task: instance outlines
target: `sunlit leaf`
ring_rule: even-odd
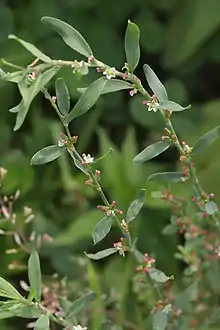
[[[206,150],[215,140],[219,138],[220,134],[220,126],[218,126],[203,135],[196,143],[193,148],[192,154],[199,154]]]
[[[92,233],[92,237],[93,237],[94,244],[96,244],[106,237],[109,232],[110,232],[112,223],[112,218],[107,216],[106,216],[98,222],[95,227]]]
[[[157,156],[166,150],[170,147],[170,143],[165,141],[159,141],[147,147],[132,160],[137,163],[142,163],[146,162],[151,159]]]
[[[68,24],[56,18],[50,17],[42,17],[42,22],[47,24],[51,26],[63,39],[66,44],[79,53],[87,57],[91,56],[92,55],[92,51],[90,47],[86,41],[83,37],[78,31]]]
[[[105,94],[122,90],[127,89],[133,89],[133,85],[128,82],[118,79],[109,79],[111,80],[107,80],[106,84],[102,92],[102,94]],[[87,89],[88,88],[78,88],[77,91],[83,94]]]
[[[81,96],[76,104],[67,117],[67,119],[68,123],[69,123],[74,119],[86,113],[97,101],[102,92],[105,87],[107,81],[105,78],[101,77],[93,82],[87,89],[85,93]]]
[[[1,277],[0,278],[0,296],[3,297],[14,299],[21,299],[22,297],[19,293],[11,284]]]
[[[151,278],[155,281],[160,283],[164,283],[168,281],[169,279],[170,281],[170,277],[166,276],[163,272],[159,270],[154,268],[150,268],[149,270],[149,274]]]
[[[153,316],[153,329],[156,330],[165,330],[167,328],[168,320],[168,315],[164,312],[161,310],[157,311],[156,312]]]
[[[61,148],[60,148],[56,145],[50,145],[52,146],[48,146],[40,150],[32,157],[31,161],[31,165],[41,165],[52,161],[56,159],[61,156],[62,153]]]
[[[139,192],[137,199],[134,200],[130,205],[127,211],[126,218],[126,222],[128,223],[134,220],[138,215],[144,204],[145,199],[145,195],[146,191],[145,189],[141,189]]]
[[[42,284],[41,273],[40,262],[39,257],[37,252],[33,249],[30,256],[28,263],[28,274],[30,286],[30,290],[34,293],[35,300],[39,302],[41,299],[41,288]]]
[[[146,79],[151,89],[156,96],[159,101],[160,102],[164,102],[168,100],[168,98],[166,90],[164,86],[154,72],[150,67],[149,65],[145,64],[143,68],[144,68],[144,71]]]
[[[56,89],[56,94],[58,107],[60,111],[64,116],[67,115],[70,109],[70,99],[68,89],[63,78],[58,78],[56,81],[55,87]]]
[[[44,314],[44,315],[41,316],[37,321],[35,325],[34,330],[49,330],[50,328],[50,321],[49,316]]]
[[[85,253],[85,255],[91,259],[98,260],[106,257],[117,252],[118,251],[117,248],[108,248],[110,249],[106,249],[98,252],[94,254],[89,254]]]
[[[82,310],[86,307],[92,302],[95,297],[95,293],[93,292],[89,292],[91,293],[88,293],[74,301],[70,307],[66,315],[66,317],[67,319],[72,317],[76,315]]]
[[[191,105],[186,106],[188,107],[183,107],[177,103],[176,103],[172,101],[164,101],[166,102],[161,102],[159,106],[160,109],[165,110],[170,110],[176,112],[183,111],[191,108]]]
[[[44,62],[49,63],[51,62],[51,58],[46,55],[40,51],[37,47],[30,43],[23,40],[12,34],[11,33],[8,37],[9,39],[13,39],[17,41],[23,46],[31,53],[37,58],[38,58]]]
[[[129,20],[128,23],[125,35],[125,49],[126,57],[129,69],[133,72],[137,66],[139,62],[140,56],[140,47],[139,43],[140,35],[140,31],[137,25]]]
[[[148,181],[157,180],[155,181],[170,182],[180,182],[185,180],[185,176],[180,172],[162,172],[158,173],[155,173],[151,175],[148,177]]]

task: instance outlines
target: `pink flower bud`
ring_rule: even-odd
[[[88,63],[93,63],[95,59],[93,55],[90,55],[88,58]]]
[[[215,196],[214,193],[210,193],[209,195],[209,199],[214,199]]]

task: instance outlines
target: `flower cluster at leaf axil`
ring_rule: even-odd
[[[113,245],[118,251],[120,255],[124,256],[123,257],[125,256],[125,252],[128,251],[128,246],[126,244],[126,240],[123,238],[125,237],[121,237],[119,242],[115,242]]]
[[[148,254],[146,252],[144,255],[144,259],[143,263],[137,266],[136,269],[138,272],[142,272],[144,274],[148,273],[150,268],[152,268],[152,265],[153,267],[155,263],[155,259],[154,258],[150,258]]]
[[[143,101],[142,104],[148,107],[148,111],[158,112],[157,111],[158,109],[160,104],[159,103],[155,94],[153,94],[150,101]]]
[[[115,201],[114,201],[108,206],[102,205],[98,205],[97,208],[103,212],[105,212],[108,217],[113,216],[115,216],[115,214],[119,214],[119,215],[123,214],[123,211],[119,209],[116,208],[117,205]]]
[[[62,132],[61,131],[60,137],[58,141],[58,147],[63,148],[61,147],[71,148],[73,145],[74,144],[78,141],[78,136],[72,136],[70,140],[67,136],[68,135],[66,135]]]

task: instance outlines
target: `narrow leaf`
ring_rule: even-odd
[[[166,102],[162,102],[159,104],[159,108],[163,110],[170,110],[176,112],[183,111],[191,108],[191,105],[186,106],[188,107],[183,107],[180,105],[172,101],[164,101]]]
[[[49,330],[50,328],[50,320],[48,315],[42,315],[37,321],[35,325],[34,330]]]
[[[98,222],[95,227],[92,233],[92,237],[93,237],[94,244],[96,244],[106,237],[109,232],[110,232],[112,223],[112,218],[107,216],[106,216]]]
[[[38,303],[41,299],[41,288],[42,284],[41,273],[39,257],[37,252],[33,249],[28,262],[28,274],[30,286],[31,291],[34,292],[36,301],[38,301]]]
[[[212,201],[210,201],[205,204],[205,209],[208,215],[211,215],[217,212],[218,212],[218,207],[216,203]]]
[[[159,270],[154,268],[150,268],[149,270],[149,274],[151,278],[155,281],[160,283],[164,283],[168,281],[169,279],[170,281],[170,277],[166,276],[163,272]]]
[[[218,126],[216,127],[210,131],[204,134],[196,143],[193,148],[193,154],[199,154],[203,152],[205,150],[218,138],[219,138],[220,134],[220,126]]]
[[[107,80],[106,84],[101,94],[105,94],[122,90],[129,89],[133,89],[133,85],[125,81],[118,79],[109,79],[111,80]],[[78,88],[77,91],[83,94],[88,89],[86,88]]]
[[[87,57],[91,56],[92,55],[92,51],[90,47],[86,41],[83,37],[78,31],[68,24],[58,19],[51,17],[42,17],[42,22],[50,25],[63,39],[66,44],[79,53]]]
[[[106,84],[106,79],[102,77],[95,81],[88,87],[86,91],[80,98],[74,107],[69,114],[67,118],[68,123],[69,123],[74,119],[84,114],[96,103],[104,88]]]
[[[140,56],[140,48],[139,43],[140,35],[140,31],[137,25],[129,20],[128,23],[125,35],[125,50],[128,66],[132,73],[134,71],[137,66],[139,62]]]
[[[178,229],[177,225],[170,224],[168,225],[162,230],[162,234],[167,235],[171,235],[177,232],[178,230]]]
[[[80,312],[83,309],[88,306],[88,305],[95,297],[95,293],[93,292],[89,292],[91,293],[88,293],[74,301],[72,305],[70,307],[66,315],[66,318],[70,318],[74,316]]]
[[[19,293],[11,284],[1,277],[0,278],[0,296],[3,297],[14,299],[21,299],[22,297]]]
[[[132,160],[136,163],[142,163],[146,162],[151,159],[157,156],[166,150],[170,147],[170,143],[165,141],[159,141],[147,147]]]
[[[60,111],[64,116],[67,115],[70,109],[70,100],[69,93],[67,87],[63,78],[58,78],[56,81],[55,87],[56,89],[56,94],[58,107]]]
[[[156,330],[165,330],[167,328],[168,320],[168,315],[164,312],[161,310],[157,311],[153,316],[153,329]]]
[[[180,172],[160,172],[162,173],[157,173],[153,174],[148,177],[148,181],[153,181],[151,180],[166,182],[178,182],[185,181],[185,176]]]
[[[126,218],[126,222],[128,223],[134,220],[138,215],[144,204],[145,199],[145,195],[146,191],[145,189],[141,189],[138,195],[137,199],[134,200],[130,205],[127,211]]]
[[[61,156],[62,153],[61,148],[60,148],[56,145],[51,145],[40,150],[32,157],[31,161],[31,165],[41,165],[52,161],[56,159]]]
[[[40,51],[37,47],[32,44],[21,39],[12,34],[8,36],[9,39],[13,39],[17,41],[23,46],[31,53],[37,58],[38,58],[44,62],[49,63],[51,63],[52,59]]]
[[[151,89],[156,96],[159,101],[160,102],[164,102],[168,100],[168,98],[166,90],[164,86],[160,81],[159,79],[149,65],[145,64],[143,68],[144,68],[144,71],[146,79]]]
[[[85,253],[85,255],[91,259],[96,260],[98,260],[106,257],[117,252],[118,250],[115,248],[108,248],[110,249],[106,249],[98,252],[94,254],[89,254]]]

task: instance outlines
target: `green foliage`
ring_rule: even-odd
[[[2,278],[0,276],[0,296],[16,300],[21,298],[21,296],[17,290],[8,282]]]
[[[151,89],[156,96],[159,101],[160,102],[164,102],[168,101],[168,98],[166,90],[164,86],[154,72],[150,67],[149,65],[145,64],[144,67],[143,67],[146,79]]]
[[[28,274],[30,285],[30,296],[38,301],[42,300],[41,299],[41,288],[42,284],[41,271],[39,258],[38,253],[34,250],[33,249],[28,262]]]
[[[147,147],[140,153],[135,157],[133,161],[137,163],[142,163],[146,162],[151,159],[157,156],[166,150],[170,147],[170,142],[164,141],[159,141]]]
[[[112,224],[112,218],[107,216],[106,216],[100,220],[96,225],[92,233],[93,240],[94,244],[96,244],[106,237],[109,232],[110,232]]]
[[[115,248],[108,248],[110,249],[106,249],[98,252],[94,254],[85,253],[86,256],[94,260],[98,260],[106,257],[117,252],[117,249]]]
[[[139,62],[140,56],[140,48],[139,44],[140,32],[138,26],[129,20],[128,23],[125,35],[125,50],[127,62],[129,69],[133,72],[137,66]]]
[[[56,90],[56,94],[58,107],[62,115],[67,115],[70,109],[70,100],[69,93],[67,87],[63,78],[58,78],[56,81],[56,86],[55,84]]]
[[[130,204],[126,214],[126,219],[127,223],[129,223],[135,219],[138,215],[144,205],[145,199],[146,190],[145,189],[141,189],[143,190],[140,190],[138,195],[137,199],[136,199]]]
[[[56,159],[61,156],[63,150],[56,145],[52,145],[44,148],[40,150],[32,157],[31,161],[31,165],[41,165],[52,161]]]
[[[50,321],[48,316],[46,315],[42,315],[37,321],[34,329],[37,330],[49,330],[50,328]]]
[[[148,181],[154,180],[166,182],[179,182],[184,181],[184,175],[180,172],[163,172],[161,173],[155,173],[151,175],[148,177]]]

